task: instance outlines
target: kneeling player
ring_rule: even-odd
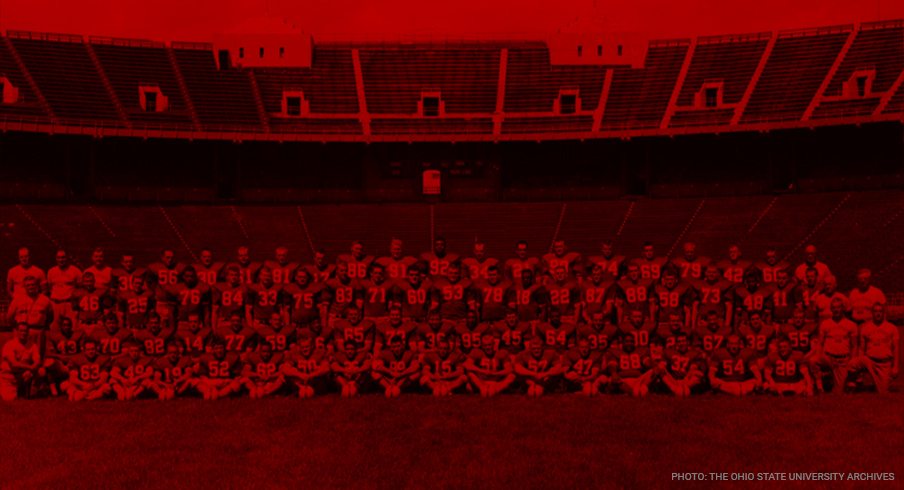
[[[97,342],[89,338],[83,343],[83,352],[72,356],[69,367],[70,373],[69,382],[64,385],[70,401],[95,400],[103,397],[111,392],[109,381],[110,370],[108,357],[99,355]]]
[[[334,373],[336,382],[341,386],[341,397],[355,397],[368,377],[367,373],[371,370],[372,360],[371,354],[363,350],[359,351],[357,344],[354,339],[348,339],[343,344],[344,350],[333,354],[331,366]]]
[[[244,366],[242,375],[244,383],[248,390],[251,398],[261,398],[271,395],[280,389],[285,383],[285,379],[280,370],[285,355],[281,352],[274,353],[274,346],[268,340],[260,343],[257,351],[249,354],[248,361]]]
[[[243,380],[240,375],[243,365],[238,352],[227,352],[226,343],[223,339],[217,338],[212,343],[212,352],[203,355],[199,361],[199,380],[197,388],[202,394],[205,400],[213,400],[237,393],[241,389]]]
[[[579,392],[587,396],[596,396],[600,394],[599,388],[600,384],[608,383],[608,377],[604,374],[600,375],[600,361],[602,357],[602,351],[591,351],[591,341],[585,337],[578,341],[577,348],[567,352],[563,357],[563,366],[566,370],[564,376],[566,380],[566,391],[571,392]]]
[[[193,369],[194,361],[190,355],[180,355],[180,346],[175,342],[171,342],[166,345],[166,354],[154,362],[154,378],[149,387],[157,395],[159,400],[164,401],[172,400],[176,395],[180,395],[186,392],[188,388],[196,386],[197,382],[193,377]]]
[[[777,351],[770,354],[765,363],[765,389],[773,393],[784,395],[796,395],[805,394],[809,396],[813,396],[812,381],[803,353],[792,350],[790,340],[783,337],[778,342]]]
[[[459,350],[452,350],[449,340],[444,339],[437,341],[435,350],[424,354],[422,375],[420,379],[421,385],[431,390],[435,396],[450,396],[454,390],[461,388],[467,383],[468,379],[463,366],[464,355]]]
[[[468,357],[464,363],[464,367],[467,372],[471,383],[480,393],[482,397],[490,397],[502,392],[512,385],[515,379],[510,354],[505,350],[497,350],[495,336],[491,333],[486,333],[481,337],[480,349],[472,349]]]
[[[646,396],[649,392],[649,385],[652,379],[651,362],[649,348],[644,346],[636,347],[634,335],[625,335],[622,339],[621,349],[610,349],[610,357],[607,368],[612,373],[609,380],[611,388],[636,396]]]
[[[558,384],[562,373],[561,358],[552,348],[544,348],[543,339],[539,336],[533,336],[528,343],[528,348],[517,355],[515,360],[514,371],[528,387],[527,395],[540,397],[547,391],[553,390]]]
[[[298,396],[302,398],[309,398],[318,393],[322,394],[326,392],[327,388],[328,375],[330,371],[329,358],[325,349],[315,349],[311,338],[302,338],[298,343],[296,349],[288,353],[282,366],[281,371],[289,382],[298,389]]]
[[[141,345],[134,341],[129,341],[126,345],[126,354],[120,356],[114,361],[111,371],[111,387],[120,401],[126,401],[133,400],[142,393],[150,386],[154,370],[150,365],[155,358],[142,355]]]
[[[751,349],[742,348],[740,336],[733,334],[728,337],[727,347],[718,349],[713,352],[709,365],[709,377],[711,386],[715,390],[738,396],[746,395],[762,387],[762,379],[757,364],[755,352]]]
[[[418,382],[420,374],[420,366],[417,355],[411,349],[407,349],[405,344],[400,336],[393,336],[389,341],[389,349],[382,349],[372,365],[372,376],[384,389],[387,397],[398,397],[405,389]]]
[[[703,380],[706,367],[705,357],[702,351],[696,347],[691,348],[687,333],[681,332],[673,337],[675,344],[673,348],[667,348],[663,356],[667,364],[665,372],[661,374],[661,379],[671,392],[678,396],[689,396],[692,389],[698,386]]]

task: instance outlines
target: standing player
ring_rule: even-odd
[[[373,350],[375,357],[378,357],[380,352],[384,347],[389,345],[394,338],[399,337],[404,344],[416,350],[416,331],[418,327],[416,323],[403,320],[401,307],[393,306],[390,310],[388,321],[382,322],[376,325],[376,337]]]
[[[297,269],[295,273],[294,282],[283,287],[283,300],[285,304],[284,313],[284,322],[296,328],[300,328],[308,324],[316,319],[321,325],[328,325],[328,307],[323,298],[323,284],[311,281],[310,273],[302,267]]]
[[[369,377],[372,366],[372,357],[370,353],[365,351],[358,351],[356,343],[352,338],[343,343],[343,350],[336,352],[332,355],[332,361],[331,366],[335,381],[340,387],[340,393],[342,397],[356,397]]]
[[[442,237],[438,237],[434,240],[433,251],[421,253],[419,261],[420,265],[420,270],[425,271],[430,278],[435,279],[441,276],[445,276],[447,267],[452,263],[460,260],[459,254],[451,254],[446,252],[446,240]]]
[[[255,282],[257,278],[257,274],[261,267],[260,263],[251,261],[249,249],[245,246],[242,246],[237,249],[237,260],[227,265],[224,269],[228,272],[229,268],[234,268],[238,274],[240,284],[251,284]]]
[[[71,357],[69,367],[70,376],[65,388],[70,401],[94,400],[102,398],[111,392],[111,387],[109,383],[110,369],[110,357],[99,354],[97,342],[89,338],[83,342],[83,352]]]
[[[619,330],[617,326],[607,322],[602,312],[596,312],[591,317],[591,321],[587,324],[580,326],[578,330],[578,339],[587,339],[590,344],[590,349],[598,352],[605,353],[618,335]]]
[[[728,259],[719,261],[716,265],[722,272],[723,278],[730,282],[737,284],[742,283],[744,279],[744,275],[747,270],[753,264],[749,261],[741,259],[741,252],[738,245],[730,245],[729,250]]]
[[[779,270],[775,272],[775,279],[774,283],[765,285],[772,291],[772,298],[773,308],[772,321],[775,323],[785,323],[790,319],[793,312],[799,305],[797,300],[800,296],[797,290],[798,284],[789,278],[787,270]]]
[[[212,288],[218,281],[217,280],[224,266],[223,262],[214,262],[213,253],[210,248],[203,248],[200,253],[200,263],[193,265],[199,281],[207,285]]]
[[[154,371],[154,378],[149,387],[158,397],[161,402],[171,400],[177,395],[181,395],[196,384],[193,379],[193,367],[197,362],[189,356],[181,356],[179,346],[175,343],[168,343],[166,349],[166,355],[156,360],[153,365]]]
[[[610,348],[608,361],[607,370],[610,374],[609,381],[610,387],[614,390],[618,390],[636,397],[646,396],[649,392],[649,385],[652,379],[650,352],[647,346],[636,346],[633,335],[627,335],[622,338],[622,344],[620,348]]]
[[[821,322],[832,317],[831,308],[831,302],[836,298],[841,299],[845,305],[845,311],[851,312],[851,304],[848,297],[837,291],[837,280],[834,275],[827,275],[824,282],[824,287],[816,296],[813,301],[815,303],[816,315],[816,321]]]
[[[635,263],[628,266],[628,270],[627,277],[618,281],[617,284],[615,303],[617,310],[618,323],[623,322],[627,312],[635,310],[640,310],[651,319],[655,317],[650,299],[653,293],[653,279],[645,278],[641,278],[641,267]],[[659,279],[660,273],[659,269],[656,269],[657,280]]]
[[[212,352],[203,355],[198,363],[198,371],[199,377],[196,389],[202,393],[204,400],[214,400],[238,393],[243,385],[244,380],[241,374],[244,365],[237,352],[227,352],[226,343],[220,338],[216,338],[212,343]]]
[[[627,263],[625,255],[617,255],[614,253],[613,242],[609,239],[601,241],[601,255],[591,256],[588,259],[587,269],[588,273],[592,272],[595,267],[598,266],[602,269],[602,276],[604,281],[616,281],[625,275],[627,271]]]
[[[389,348],[381,350],[374,360],[371,375],[384,388],[386,397],[398,397],[404,391],[418,382],[420,374],[420,365],[416,353],[410,349],[406,349],[405,344],[399,337],[395,336],[389,342]]]
[[[82,277],[82,287],[74,291],[71,298],[73,311],[77,314],[77,329],[85,330],[87,333],[91,333],[102,321],[105,314],[114,307],[115,301],[109,291],[106,287],[96,287],[95,278],[94,274],[90,272],[85,272]]]
[[[761,313],[754,311],[749,314],[747,322],[741,324],[738,328],[737,332],[746,347],[754,351],[758,367],[762,373],[765,365],[766,359],[770,352],[774,350],[773,342],[775,335],[775,327],[771,324],[764,324]]]
[[[450,396],[453,392],[466,385],[468,379],[463,366],[465,355],[458,350],[453,350],[449,340],[441,340],[437,342],[435,350],[425,353],[423,357],[423,368],[420,380],[421,385],[431,390],[434,396]]]
[[[619,326],[619,336],[623,339],[629,336],[633,338],[635,346],[640,347],[648,347],[650,343],[651,338],[657,330],[658,323],[649,320],[645,320],[643,316],[643,311],[635,309],[631,311],[630,316],[623,322]]]
[[[336,340],[335,351],[343,350],[345,341],[352,340],[357,344],[358,349],[368,352],[372,351],[373,343],[375,335],[375,325],[372,320],[363,318],[360,308],[356,306],[351,306],[348,310],[348,315],[346,319],[337,321],[335,325],[336,334]]]
[[[375,263],[384,266],[388,280],[404,279],[409,266],[418,262],[416,258],[409,256],[403,256],[402,247],[402,241],[398,239],[392,239],[390,249],[390,256],[385,256],[376,260]]]
[[[118,294],[132,290],[132,283],[135,279],[140,277],[145,283],[147,287],[147,269],[135,267],[134,256],[131,252],[124,252],[122,255],[120,266],[112,270],[111,275],[111,290]]]
[[[767,247],[765,255],[765,261],[755,264],[755,267],[761,271],[764,283],[769,284],[775,282],[777,272],[781,270],[788,270],[790,266],[787,262],[779,262],[778,259],[775,247]]]
[[[328,264],[325,258],[325,251],[322,248],[314,253],[313,264],[303,266],[309,273],[314,281],[320,283],[324,283],[329,279],[334,276],[337,265],[335,264]]]
[[[477,389],[482,397],[489,397],[497,395],[510,387],[515,379],[512,362],[512,357],[506,350],[497,350],[495,338],[491,332],[483,333],[480,349],[473,349],[464,363],[464,368],[467,372],[472,386]]]
[[[454,263],[447,268],[447,276],[439,279],[434,283],[434,287],[438,291],[440,299],[440,308],[443,318],[455,321],[464,319],[469,311],[476,311],[477,299],[477,293],[470,278],[461,278],[460,264]]]
[[[426,322],[419,325],[417,346],[419,354],[435,350],[438,342],[443,341],[450,341],[453,334],[454,323],[444,320],[441,314],[437,309],[429,313]]]
[[[733,318],[736,327],[743,322],[747,322],[749,313],[755,311],[763,313],[766,323],[772,323],[773,299],[772,289],[765,287],[761,287],[757,272],[751,270],[746,274],[744,283],[736,285],[733,293],[735,310]]]
[[[684,252],[683,256],[675,259],[671,262],[679,269],[681,279],[685,280],[696,279],[700,279],[703,275],[704,269],[710,262],[710,258],[697,255],[696,244],[692,242],[688,242],[684,244]]]
[[[328,321],[328,325],[335,327],[337,322],[342,319],[347,317],[349,311],[353,306],[359,309],[363,304],[363,291],[358,281],[349,277],[347,265],[341,262],[336,266],[335,273],[335,277],[327,280],[324,284],[324,288],[321,297],[324,303],[329,304]]]
[[[871,274],[871,270],[863,268],[859,270],[857,274],[857,287],[850,292],[850,299],[851,317],[853,321],[859,324],[868,321],[872,318],[872,309],[875,304],[887,305],[887,301],[883,292],[870,284]]]
[[[272,395],[285,385],[285,380],[281,368],[285,356],[284,352],[275,352],[270,342],[261,342],[257,350],[248,355],[248,362],[244,364],[242,374],[243,383],[248,390],[251,398],[261,398]]]
[[[574,323],[563,321],[563,318],[557,309],[551,309],[549,315],[549,322],[539,322],[535,328],[536,334],[545,340],[546,347],[553,349],[560,355],[575,347],[577,336],[577,329]]]
[[[17,323],[14,337],[5,343],[0,354],[0,398],[5,401],[14,401],[18,396],[19,391],[28,391],[36,377],[42,376],[42,362],[38,347],[29,337],[29,329],[26,323]]]
[[[148,266],[149,277],[152,277],[149,284],[154,291],[156,300],[157,312],[165,322],[172,323],[174,304],[170,302],[169,288],[177,283],[185,265],[176,261],[174,249],[167,248],[163,250],[160,262],[153,263]]]
[[[608,383],[608,376],[600,374],[600,364],[604,354],[600,351],[592,350],[590,341],[583,337],[578,343],[576,348],[569,351],[562,357],[567,392],[578,392],[586,396],[600,396],[599,385]]]
[[[272,278],[273,282],[282,285],[286,285],[292,282],[295,276],[295,272],[301,265],[296,262],[290,262],[288,256],[289,250],[284,246],[279,246],[275,252],[276,261],[268,260],[263,263],[263,267],[269,268],[272,273]]]
[[[806,282],[806,273],[808,269],[815,268],[817,272],[817,283],[823,283],[825,276],[830,275],[830,270],[826,264],[819,262],[816,258],[817,251],[816,247],[812,245],[808,245],[805,249],[805,261],[796,268],[795,273],[795,277],[800,284]]]
[[[692,282],[692,286],[695,290],[692,312],[690,319],[691,323],[701,315],[706,315],[710,311],[716,311],[719,316],[723,317],[725,325],[732,325],[731,316],[733,312],[733,295],[734,283],[721,278],[715,265],[711,264],[706,267],[703,280]]]
[[[82,275],[81,271],[75,266],[70,264],[68,251],[61,249],[57,251],[55,258],[58,264],[47,272],[47,280],[50,292],[50,299],[53,304],[54,316],[54,322],[51,327],[58,330],[61,319],[65,317],[71,320],[75,320],[75,315],[72,309],[71,297],[77,287]]]
[[[160,317],[152,311],[147,322],[147,328],[134,333],[134,340],[138,342],[143,349],[145,355],[155,358],[165,355],[166,346],[174,336],[175,331],[171,328],[162,328]]]
[[[762,379],[757,363],[755,354],[753,350],[741,347],[741,338],[737,335],[730,335],[727,341],[727,347],[718,349],[713,352],[709,365],[709,378],[711,387],[715,390],[738,396],[746,395],[762,387]]]
[[[706,368],[706,356],[699,348],[690,348],[689,336],[684,333],[678,333],[674,338],[674,346],[666,348],[663,356],[667,363],[666,372],[661,374],[661,379],[671,392],[678,396],[689,396],[694,388],[701,384],[704,379]]]
[[[113,362],[110,375],[112,389],[117,395],[119,401],[132,401],[150,387],[154,371],[151,365],[155,358],[142,355],[141,349],[138,343],[131,341],[125,344],[126,354],[117,357]]]
[[[530,270],[535,277],[539,271],[540,266],[539,261],[536,257],[528,257],[528,242],[521,240],[516,245],[516,257],[506,261],[505,266],[505,273],[508,279],[516,283],[520,280],[523,271]]]
[[[575,270],[579,267],[581,260],[580,254],[576,252],[568,252],[564,239],[558,238],[554,243],[551,252],[543,255],[541,265],[546,273],[555,277],[557,281],[556,270],[561,266],[566,272],[566,277],[573,278]]]
[[[549,297],[548,292],[542,283],[534,281],[534,271],[527,269],[522,270],[520,279],[516,280],[512,288],[512,300],[509,304],[509,307],[515,310],[519,320],[527,322],[536,323],[541,318],[546,318],[549,307]]]
[[[433,282],[429,279],[422,277],[417,266],[413,265],[408,268],[406,279],[397,281],[392,286],[392,296],[394,304],[401,307],[402,318],[407,321],[423,322],[426,318],[428,312],[437,308],[439,304],[438,293],[433,287]]]
[[[170,303],[175,305],[173,316],[175,322],[174,326],[178,329],[183,330],[187,327],[188,317],[196,313],[206,326],[212,325],[211,311],[212,293],[211,287],[199,280],[194,267],[188,266],[183,269],[180,282],[170,285],[167,289]]]
[[[544,348],[543,338],[535,336],[530,339],[526,349],[516,356],[514,363],[514,371],[522,382],[526,384],[528,388],[527,392],[528,396],[541,397],[545,392],[553,390],[558,384],[564,371],[561,362],[561,356],[552,349]]]
[[[98,247],[93,251],[92,258],[92,263],[94,264],[83,271],[83,275],[90,273],[95,281],[95,286],[100,289],[106,289],[111,287],[112,281],[112,269],[104,263],[104,250],[102,247]]]
[[[264,327],[274,313],[283,316],[282,284],[274,282],[272,270],[267,267],[262,267],[259,271],[258,276],[261,282],[253,284],[246,284],[247,292],[245,307],[246,322],[254,328],[259,329]]]
[[[499,261],[494,258],[485,256],[486,245],[476,240],[473,251],[473,257],[465,258],[461,260],[462,270],[462,275],[469,278],[473,281],[480,279],[487,279],[490,267],[495,266],[501,275],[503,271],[499,267]]]
[[[686,319],[687,326],[690,326],[691,308],[694,302],[694,290],[686,283],[679,283],[676,270],[669,268],[662,273],[662,283],[654,286],[651,300],[654,314],[652,318],[660,324],[667,324],[672,313],[677,313]]]
[[[562,318],[566,318],[569,322],[576,325],[581,320],[582,293],[579,285],[574,281],[568,278],[568,273],[564,266],[560,265],[549,272],[552,276],[553,280],[547,282],[546,288],[549,297],[550,311],[558,311]]]
[[[582,291],[582,318],[585,323],[590,323],[592,315],[599,312],[611,320],[614,311],[615,279],[606,279],[606,271],[603,265],[598,263],[592,267],[589,275],[590,281],[583,281],[581,285]]]
[[[138,277],[131,281],[131,290],[120,292],[118,296],[118,312],[126,329],[137,331],[144,329],[147,323],[149,314],[153,312],[156,316],[156,296],[153,291],[145,289],[144,278]]]
[[[112,357],[120,355],[123,348],[134,336],[131,330],[120,328],[118,319],[114,313],[110,312],[104,316],[103,324],[103,328],[97,328],[89,334],[89,337],[97,342],[98,347],[100,354]]]
[[[47,279],[43,270],[31,264],[29,248],[23,247],[18,250],[19,264],[11,268],[8,272],[7,281],[8,289],[7,291],[10,298],[14,298],[24,292],[23,286],[25,278],[34,277],[42,293],[47,292]]]
[[[797,295],[796,301],[802,303],[808,317],[813,320],[817,320],[818,314],[816,300],[822,291],[823,283],[817,281],[817,268],[810,268],[805,273],[805,281],[796,289]]]
[[[211,327],[215,329],[221,328],[224,324],[228,323],[231,316],[236,313],[243,317],[245,316],[245,308],[247,292],[246,285],[242,284],[238,268],[234,266],[228,266],[225,273],[226,282],[215,284],[211,291],[212,311],[212,322]]]
[[[382,323],[387,320],[389,313],[389,308],[393,298],[392,293],[395,281],[386,281],[384,267],[379,264],[374,264],[372,268],[370,278],[358,280],[363,296],[363,313],[365,318],[370,318],[376,323]],[[400,280],[400,282],[408,282],[405,280]]]
[[[299,341],[296,349],[286,355],[281,371],[289,382],[298,389],[298,397],[303,398],[310,398],[317,394],[324,394],[327,389],[328,376],[330,372],[329,356],[324,349],[315,349],[311,339],[304,338]]]
[[[850,368],[856,372],[868,372],[872,378],[877,391],[882,394],[888,393],[888,386],[890,379],[898,376],[899,370],[899,355],[900,335],[897,327],[885,320],[886,308],[884,304],[876,302],[872,307],[872,319],[861,326],[860,333],[860,344],[863,348],[863,355],[853,358],[850,363]]]
[[[639,259],[632,261],[637,264],[639,269],[639,277],[645,280],[650,280],[651,283],[660,279],[662,270],[668,262],[667,257],[656,257],[653,243],[648,241],[643,244],[642,255]]]
[[[374,260],[374,256],[365,254],[362,242],[358,241],[354,241],[352,245],[350,254],[340,254],[337,261],[342,261],[346,263],[348,267],[348,275],[353,279],[366,279],[369,275],[369,270]]]
[[[532,329],[530,323],[519,320],[517,313],[512,310],[508,310],[504,320],[496,323],[493,330],[499,343],[499,348],[514,356],[524,349],[524,343],[529,336]]]
[[[486,278],[476,279],[474,286],[478,293],[478,297],[480,305],[480,319],[484,322],[493,322],[501,320],[504,318],[507,305],[511,302],[512,296],[512,281],[504,280],[497,264],[490,265],[486,272]]]
[[[765,370],[764,374],[766,390],[778,395],[796,395],[805,394],[809,396],[813,396],[812,380],[809,374],[807,362],[801,352],[792,350],[789,339],[782,337],[777,342],[777,351],[770,354],[765,364]]]

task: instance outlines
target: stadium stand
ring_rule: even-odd
[[[312,68],[254,68],[253,71],[259,85],[265,108],[271,117],[282,112],[282,103],[283,91],[301,91],[309,105],[311,114],[357,114],[359,110],[351,54],[351,50],[332,47],[318,47],[314,51]]]
[[[592,112],[598,106],[606,71],[605,66],[551,66],[549,50],[543,44],[509,48],[505,90],[505,113],[536,112],[553,112],[553,104],[563,89],[576,89],[581,103],[581,111]]]
[[[34,91],[32,85],[33,81],[28,78],[17,63],[12,54],[8,38],[3,38],[4,42],[0,42],[0,72],[12,85],[18,89],[18,101],[14,104],[4,104],[2,113],[18,116],[32,116],[36,117],[47,116],[45,109],[46,101],[42,101]]]
[[[477,134],[491,134],[493,130],[493,120],[488,118],[464,119],[444,118],[425,120],[417,118],[408,118],[404,119],[374,119],[371,124],[371,131],[375,134]]]

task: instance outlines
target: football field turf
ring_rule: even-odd
[[[281,397],[267,400],[231,399],[210,402],[188,398],[163,404],[152,399],[128,403],[109,401],[73,404],[61,399],[29,400],[0,404],[0,487],[5,488],[434,488],[757,488],[814,487],[802,482],[673,482],[671,473],[696,472],[896,472],[895,482],[870,482],[868,488],[900,488],[904,458],[903,393],[823,396],[812,399],[759,396],[743,398],[707,395],[686,399],[658,396],[637,400],[623,395],[589,399],[575,395],[556,395],[538,399],[506,394],[489,400],[467,395],[435,400],[432,396],[407,395],[395,400],[373,395],[347,400],[332,395],[309,400]],[[849,488],[851,483],[820,483],[818,488]]]

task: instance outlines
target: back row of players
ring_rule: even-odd
[[[354,358],[364,355],[375,380],[379,371],[372,365],[398,337],[402,349],[425,365],[419,382],[439,395],[465,388],[491,394],[509,387],[519,375],[531,395],[550,390],[562,376],[588,395],[598,393],[603,385],[641,395],[656,383],[682,395],[701,385],[741,395],[767,384],[774,391],[810,393],[824,389],[822,370],[831,371],[834,391],[841,391],[855,371],[869,371],[879,392],[887,389],[888,379],[898,373],[897,329],[884,320],[885,296],[869,283],[869,270],[858,273],[858,287],[845,297],[812,246],[805,250],[806,261],[791,272],[771,248],[759,265],[741,259],[739,247],[731,246],[727,260],[715,262],[697,255],[694,243],[685,244],[683,256],[671,261],[655,255],[653,244],[645,244],[642,257],[632,260],[614,254],[611,242],[603,242],[600,254],[584,260],[558,240],[543,258],[528,257],[528,243],[518,242],[516,257],[503,263],[485,256],[484,244],[476,243],[473,257],[463,258],[445,251],[445,241],[437,238],[432,251],[415,258],[402,255],[402,242],[393,240],[389,257],[366,256],[359,241],[333,265],[318,251],[311,266],[290,262],[286,248],[278,248],[274,261],[251,262],[247,247],[240,248],[234,264],[216,263],[210,250],[202,251],[200,263],[190,267],[177,262],[174,250],[164,250],[160,262],[138,269],[131,254],[124,254],[120,268],[104,266],[103,249],[94,251],[94,265],[82,272],[69,263],[65,250],[57,252],[57,264],[46,275],[30,262],[27,248],[19,251],[20,264],[9,272],[10,321],[26,325],[38,348],[45,379],[47,370],[73,375],[66,386],[71,390],[84,373],[59,360],[76,354],[85,358],[92,341],[96,355],[128,358],[121,349],[134,338],[139,355],[161,357],[173,339],[179,355],[192,359],[199,375],[201,355],[216,356],[218,343],[240,363],[251,362],[250,354],[291,355],[307,344],[311,352],[348,358],[337,362],[363,368]],[[436,384],[427,373],[435,363],[434,375],[445,374],[450,355],[463,366],[473,353],[472,363],[499,358],[488,371],[502,384],[491,389],[454,368],[447,373],[452,381]],[[341,382],[345,394],[361,387]],[[50,353],[45,353],[47,330],[51,330]],[[230,384],[233,393],[250,380]],[[207,395],[205,384],[191,383]],[[384,386],[390,395],[397,386]]]

